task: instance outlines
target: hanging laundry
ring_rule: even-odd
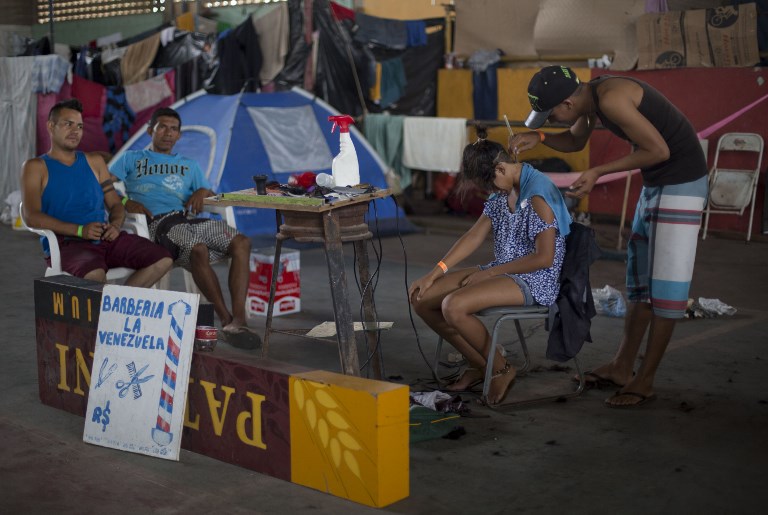
[[[211,34],[215,35],[217,31],[218,21],[214,20],[198,15],[195,19],[196,28],[196,32],[207,34]]]
[[[128,105],[133,112],[136,113],[157,105],[166,98],[173,98],[173,93],[164,74],[135,84],[125,85],[125,94]]]
[[[165,46],[170,43],[173,42],[176,29],[175,27],[169,27],[164,29],[160,33],[160,41],[162,46]]]
[[[427,42],[426,25],[424,21],[420,20],[405,21],[407,34],[407,47],[425,46]]]
[[[135,114],[128,105],[126,97],[125,90],[122,86],[106,87],[107,100],[104,112],[103,125],[103,129],[108,140],[110,152],[114,154],[129,138],[130,134],[130,130],[135,120]]]
[[[42,55],[34,57],[33,76],[33,91],[37,93],[49,93],[59,91],[67,75],[70,65],[68,61],[57,55]]]
[[[381,99],[380,104],[382,108],[386,108],[393,104],[403,96],[407,82],[402,59],[399,57],[398,57],[381,62]]]
[[[283,67],[289,50],[289,39],[290,33],[288,4],[282,3],[268,13],[260,17],[252,16],[253,25],[258,38],[262,59],[262,64],[259,74],[262,84],[269,83],[279,74]]]
[[[403,128],[403,164],[411,168],[426,170],[459,172],[462,153],[467,143],[466,118],[405,117]]]
[[[160,34],[159,32],[146,38],[141,41],[128,46],[125,54],[120,62],[123,85],[133,84],[142,81],[146,79],[148,70],[155,58],[160,44]]]
[[[498,62],[489,66],[483,71],[473,72],[473,96],[474,118],[478,120],[498,120],[498,85],[497,78]]]
[[[392,170],[399,180],[401,188],[406,188],[412,184],[412,171],[402,163],[403,149],[403,125],[405,117],[400,115],[378,114],[367,114],[364,119],[364,136],[384,161],[388,168]]]
[[[355,41],[366,44],[367,43],[373,44],[392,49],[405,49],[407,45],[407,31],[405,22],[398,20],[385,19],[357,13],[356,17],[356,21],[358,28],[354,36]]]
[[[474,118],[481,120],[498,120],[498,96],[497,71],[502,52],[497,50],[478,50],[472,53],[468,61],[469,66],[473,72],[473,92]]]
[[[334,18],[341,21],[346,19],[350,20],[355,21],[356,17],[355,11],[339,4],[335,2],[330,2],[331,10]]]
[[[35,119],[34,112],[37,95],[31,92],[35,81],[35,57],[0,57],[0,128],[3,143],[2,158],[0,162],[0,198],[4,198],[19,187],[20,171],[25,160],[35,155]],[[8,236],[3,234],[3,245],[8,245]],[[45,122],[42,129],[45,130]]]
[[[80,100],[83,107],[82,118],[93,117],[103,118],[104,110],[104,106],[106,102],[106,90],[104,86],[96,82],[88,80],[75,76],[72,83],[72,96]],[[87,140],[84,136],[83,140]]]
[[[88,47],[84,45],[80,48],[78,55],[77,60],[74,67],[74,73],[79,76],[87,79],[89,77],[88,64]]]
[[[217,43],[217,53],[219,60],[219,67],[213,81],[215,93],[224,94],[235,94],[243,90],[254,93],[260,85],[259,75],[262,64],[262,56],[257,35],[251,20],[247,18],[245,21],[219,39]]]

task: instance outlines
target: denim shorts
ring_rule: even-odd
[[[523,295],[524,299],[523,306],[530,306],[535,304],[529,285],[525,282],[522,278],[515,274],[503,274],[514,280],[519,287]]]
[[[523,295],[524,300],[523,306],[530,306],[536,304],[531,292],[529,285],[518,275],[514,274],[504,274],[504,275],[514,280],[519,287]],[[485,270],[490,267],[486,265],[478,265],[478,269]]]

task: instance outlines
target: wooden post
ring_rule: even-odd
[[[444,29],[445,41],[445,46],[444,53],[449,55],[452,51],[452,33],[451,29],[452,25],[454,6],[447,4],[443,4],[445,11],[445,25]]]

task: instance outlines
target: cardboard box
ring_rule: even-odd
[[[706,28],[714,66],[719,67],[748,66],[757,64],[760,60],[757,38],[757,10],[755,2],[736,6],[719,7],[712,9],[706,9]]]
[[[686,67],[686,62],[683,21],[684,13],[680,11],[671,11],[663,13],[652,13],[641,16],[637,22],[638,60],[637,69],[642,70],[662,68]]]
[[[637,69],[647,69],[681,67],[719,67],[750,66],[756,64],[760,61],[757,38],[757,9],[755,3],[741,5],[684,11],[675,11],[647,14],[639,18],[637,24],[637,33],[639,56]]]
[[[277,316],[300,312],[300,256],[298,250],[283,247],[281,251],[273,311],[273,316]],[[271,247],[264,249],[256,249],[251,252],[250,261],[250,277],[246,305],[249,314],[253,315],[266,316],[267,312],[273,267],[275,248]]]
[[[686,59],[686,66],[691,67],[714,67],[710,46],[706,20],[707,16],[707,9],[697,9],[684,12],[685,47]]]

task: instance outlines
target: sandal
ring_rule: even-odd
[[[241,326],[233,330],[222,330],[219,334],[221,339],[234,347],[247,350],[252,350],[257,348],[262,344],[261,339],[257,333],[253,329],[246,326]]]

